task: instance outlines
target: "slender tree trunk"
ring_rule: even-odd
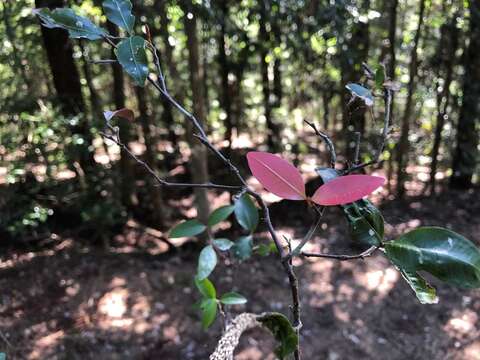
[[[146,159],[147,161],[154,171],[159,172],[159,168],[157,163],[156,150],[156,141],[152,130],[152,126],[147,103],[145,87],[135,87],[135,89],[140,117],[140,121],[144,138],[144,142],[146,147]],[[162,188],[155,183],[149,175],[147,179],[149,198],[151,200],[153,207],[153,219],[159,227],[164,224],[166,212],[166,208],[163,201],[163,193]]]
[[[477,165],[479,156],[478,147],[479,136],[478,133],[478,127],[480,123],[480,57],[477,52],[480,48],[480,3],[473,0],[469,2],[470,17],[469,44],[464,59],[463,101],[457,127],[456,143],[457,143],[452,165],[453,171],[450,181],[451,188],[469,189],[472,185],[472,178]]]
[[[118,177],[120,190],[121,203],[129,209],[138,205],[138,199],[135,187],[135,165],[130,156],[122,151],[120,154],[119,168],[120,176]],[[112,63],[111,67],[113,80],[113,101],[115,110],[125,108],[124,76],[122,66],[117,63]],[[120,130],[120,135],[124,143],[128,145],[132,140],[132,123],[122,120],[117,123]],[[107,21],[107,28],[113,36],[118,36],[118,31],[115,25]],[[116,57],[112,48],[111,52],[112,60]]]
[[[396,71],[396,54],[395,50],[396,40],[397,16],[398,0],[385,0],[389,5],[389,14],[388,37],[388,56],[387,75],[391,81],[395,81]],[[388,160],[387,171],[387,189],[390,194],[391,192],[391,187],[394,169],[393,170],[394,164],[393,150],[391,149],[388,151],[390,152]],[[394,123],[394,100],[392,97],[391,110],[391,122]]]
[[[449,89],[452,81],[454,63],[458,42],[458,34],[456,30],[456,20],[455,15],[449,24],[442,26],[442,34],[440,40],[438,52],[440,54],[439,73],[439,77],[443,76],[442,68],[445,71],[443,84],[437,84],[437,121],[435,130],[434,141],[431,154],[431,160],[429,186],[431,194],[435,194],[436,181],[435,177],[437,172],[439,151],[442,139],[442,132],[446,121],[449,104],[451,98]],[[441,86],[442,90],[438,90]]]
[[[193,113],[200,122],[204,121],[206,117],[203,87],[203,70],[200,63],[199,44],[197,33],[197,15],[187,1],[181,3],[185,13],[184,20],[185,33],[187,37],[188,59],[193,106]],[[191,129],[191,125],[188,121],[187,130],[187,138],[192,152],[191,159],[191,165],[192,181],[200,183],[208,182],[208,174],[207,155],[205,147],[193,136]],[[206,189],[195,189],[195,200],[198,216],[202,222],[206,222],[210,211],[210,207]]]
[[[268,35],[266,26],[267,20],[267,10],[265,0],[259,0],[260,17],[259,20],[259,28],[260,66],[262,82],[262,88],[264,108],[264,112],[267,128],[267,146],[274,151],[278,151],[278,134],[279,130],[272,118],[272,110],[270,82],[268,72],[269,65],[267,61],[268,51]]]
[[[415,35],[413,41],[413,45],[410,53],[409,76],[409,81],[407,89],[407,98],[401,125],[401,133],[397,151],[397,197],[402,198],[405,193],[405,183],[407,175],[406,169],[407,171],[409,148],[409,138],[411,116],[413,108],[414,95],[418,66],[418,55],[417,51],[420,39],[424,19],[425,7],[425,0],[420,0],[419,15],[418,23]]]
[[[83,139],[83,143],[75,145],[68,149],[69,155],[73,161],[72,167],[81,181],[85,173],[91,172],[95,166],[95,162],[93,154],[93,138],[87,120],[84,115],[85,107],[81,89],[80,77],[73,58],[73,51],[72,46],[65,31],[58,29],[50,29],[42,26],[41,30],[45,48],[51,71],[59,105],[64,116],[69,117],[81,114],[77,125],[71,127],[71,133]],[[62,0],[35,0],[36,7],[47,7],[52,9],[57,7],[61,7],[65,4]]]
[[[226,129],[225,138],[229,143],[229,147],[231,147],[233,130],[234,126],[232,116],[230,91],[229,90],[229,77],[230,71],[229,64],[226,53],[226,48],[225,39],[227,35],[226,32],[226,23],[228,20],[229,15],[228,8],[228,0],[219,0],[218,5],[220,9],[220,31],[218,37],[218,60],[220,67],[222,89],[221,87],[221,101],[226,116],[224,121]]]

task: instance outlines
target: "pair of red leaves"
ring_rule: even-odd
[[[304,182],[299,171],[292,165],[278,156],[267,152],[249,152],[247,155],[248,164],[253,175],[268,191],[284,199],[295,200],[309,200],[306,195]],[[365,175],[348,175],[338,177],[319,187],[311,198],[312,201],[320,205],[328,206],[341,205],[354,202],[368,195],[384,184],[385,179],[381,177]]]

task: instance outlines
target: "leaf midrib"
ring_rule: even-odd
[[[254,158],[253,160],[256,161],[266,168],[268,170],[271,172],[280,179],[289,187],[302,198],[305,198],[305,193],[303,192],[298,191],[298,189],[291,184],[284,178],[273,169],[259,159]]]
[[[118,0],[113,0],[118,10],[123,22],[124,22],[125,28],[130,35],[131,33],[131,29],[130,29],[126,20],[125,17],[124,17]]]

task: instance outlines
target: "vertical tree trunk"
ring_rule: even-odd
[[[407,98],[401,125],[401,134],[397,149],[397,197],[402,198],[405,193],[405,183],[407,175],[406,169],[408,164],[409,142],[410,123],[413,106],[413,97],[415,88],[418,66],[418,55],[417,51],[420,39],[424,19],[425,7],[425,0],[420,0],[419,15],[418,23],[415,35],[413,41],[413,45],[410,53],[409,76],[409,81],[407,89]]]
[[[279,146],[278,141],[279,130],[272,118],[272,111],[270,82],[269,80],[268,69],[269,65],[267,61],[268,51],[268,35],[266,26],[267,20],[267,10],[265,0],[259,0],[259,11],[260,9],[259,28],[260,66],[262,82],[262,88],[264,108],[264,112],[267,128],[267,145],[273,151],[277,151]]]
[[[201,122],[206,118],[203,88],[203,70],[200,63],[199,44],[197,33],[197,15],[189,2],[186,1],[181,3],[185,13],[184,20],[185,33],[187,37],[188,59],[193,106],[193,112],[197,119]],[[208,176],[207,155],[205,147],[193,136],[190,123],[188,123],[187,130],[187,138],[192,152],[191,159],[191,165],[192,181],[200,183],[208,182]],[[195,200],[198,216],[200,220],[206,222],[210,211],[209,202],[206,189],[195,189]]]
[[[120,153],[119,170],[120,174],[119,179],[120,195],[122,204],[128,208],[134,207],[138,205],[138,200],[135,187],[135,165],[130,156],[123,151]],[[112,63],[111,67],[113,79],[113,101],[115,109],[121,109],[125,107],[124,77],[122,66],[118,63]],[[117,122],[122,140],[127,146],[132,140],[132,126],[130,122],[123,120]],[[113,36],[118,36],[118,31],[115,25],[107,21],[107,28]],[[116,57],[112,48],[111,52],[112,60]]]
[[[95,162],[93,155],[93,138],[86,119],[82,113],[86,110],[82,94],[79,74],[73,58],[73,50],[67,34],[64,30],[56,29],[50,29],[42,26],[41,30],[45,48],[51,71],[59,105],[64,116],[70,117],[75,115],[82,114],[77,125],[71,127],[71,133],[83,139],[83,143],[74,146],[75,148],[69,149],[69,155],[73,160],[73,167],[81,181],[82,173],[88,173],[94,168]],[[52,9],[58,7],[62,7],[64,4],[62,0],[35,0],[36,7],[47,7]]]
[[[342,85],[343,83],[342,92],[345,93],[345,85],[350,82],[358,82],[362,75],[362,62],[368,62],[369,42],[369,26],[368,22],[359,22],[353,26],[352,34],[351,38],[348,42],[349,53],[344,54],[345,59],[342,62]],[[356,141],[355,140],[355,132],[359,132],[362,136],[365,132],[366,120],[366,113],[367,107],[360,101],[354,101],[349,110],[344,103],[344,127],[346,143],[345,150],[346,157],[350,161],[354,161]],[[362,4],[362,12],[368,13],[370,6],[370,0],[364,0]]]
[[[390,80],[394,81],[396,73],[396,51],[395,53],[396,38],[397,16],[398,0],[385,0],[389,5],[389,14],[388,37],[388,56],[387,75]],[[393,175],[394,170],[393,151],[389,150],[390,152],[388,160],[387,173],[387,189],[390,194],[391,192],[391,186]],[[392,97],[391,110],[391,123],[395,122],[394,121],[394,100]]]
[[[140,116],[140,120],[146,148],[146,160],[154,171],[159,172],[156,155],[156,142],[152,130],[151,120],[149,115],[145,88],[136,86],[135,89]],[[166,209],[163,202],[163,193],[162,188],[157,185],[153,180],[151,176],[147,176],[147,180],[149,197],[148,199],[152,201],[153,211],[153,219],[159,227],[163,224],[166,217],[165,214]]]
[[[480,57],[477,52],[480,48],[480,3],[473,0],[469,2],[470,17],[469,44],[464,59],[463,100],[457,127],[456,143],[457,143],[452,166],[453,171],[450,181],[450,187],[455,188],[466,189],[471,187],[473,174],[477,165],[479,155],[478,152],[478,127],[480,123]]]
[[[218,5],[220,9],[220,31],[218,37],[218,60],[220,67],[222,89],[221,87],[221,102],[226,116],[224,121],[226,129],[225,138],[229,143],[229,147],[231,147],[233,130],[234,126],[232,116],[230,91],[229,82],[229,76],[230,72],[229,63],[227,58],[225,45],[226,31],[226,24],[229,15],[228,8],[228,0],[219,0]]]
[[[435,194],[436,181],[435,177],[437,172],[439,151],[442,139],[442,133],[447,115],[450,99],[450,85],[452,81],[454,63],[458,42],[458,34],[456,30],[456,14],[449,23],[442,26],[438,52],[440,58],[438,78],[443,77],[443,84],[437,84],[437,118],[431,157],[429,187],[431,194]],[[438,90],[441,86],[442,90]]]

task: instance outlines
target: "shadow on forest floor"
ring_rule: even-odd
[[[108,252],[86,245],[78,239],[61,238],[45,247],[32,252],[11,250],[0,257],[0,284],[2,291],[0,306],[0,348],[12,359],[205,359],[215,346],[221,332],[220,320],[207,332],[201,329],[198,313],[191,306],[199,298],[191,282],[196,266],[196,253],[185,245],[178,253],[154,255],[155,242],[139,230],[129,229],[117,237]],[[329,260],[302,260],[297,263],[302,293],[303,314],[302,345],[305,359],[480,359],[480,327],[477,320],[480,307],[480,292],[451,288],[434,280],[441,302],[435,305],[420,305],[409,288],[380,253],[367,260],[341,263]],[[480,190],[467,193],[445,192],[434,198],[415,197],[403,202],[385,202],[381,205],[387,224],[387,236],[391,237],[410,228],[422,225],[442,225],[462,233],[480,245]],[[234,314],[245,311],[258,312],[273,310],[288,313],[289,298],[288,287],[282,270],[274,257],[256,258],[235,266],[222,264],[212,276],[220,292],[237,290],[249,298],[248,304],[234,308]],[[332,253],[358,252],[350,246],[343,226],[333,210],[326,215],[321,236],[316,238],[313,246]],[[305,230],[304,210],[300,203],[282,201],[271,205],[272,213],[280,232],[300,236]],[[273,340],[266,332],[255,330],[243,336],[237,359],[272,359]]]

